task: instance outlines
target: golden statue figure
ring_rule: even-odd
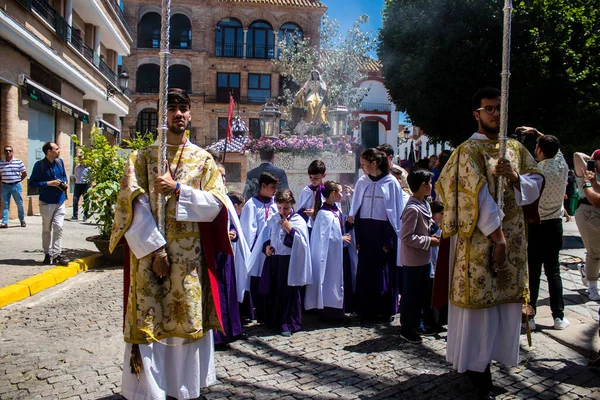
[[[329,123],[326,116],[327,108],[323,103],[327,90],[327,85],[322,79],[320,73],[316,70],[312,70],[309,78],[302,88],[297,93],[294,101],[294,105],[306,108],[306,112],[303,120],[308,124],[312,124]]]

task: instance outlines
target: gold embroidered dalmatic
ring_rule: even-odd
[[[442,227],[444,238],[457,235],[454,262],[451,269],[449,298],[455,305],[465,308],[485,308],[504,303],[522,302],[526,285],[528,281],[526,224],[522,207],[517,206],[512,186],[506,180],[504,197],[505,202],[502,228],[507,241],[507,259],[505,265],[498,270],[496,278],[492,275],[490,250],[493,242],[476,227],[480,209],[478,195],[480,190],[487,181],[491,197],[496,198],[496,186],[492,171],[499,158],[499,141],[470,139],[458,147],[453,153],[441,174],[436,187],[444,205],[444,214]],[[507,145],[506,159],[510,161],[512,168],[520,174],[539,173],[534,159],[518,141],[509,138]]]
[[[175,221],[177,200],[172,194],[166,198],[166,231],[167,251],[171,267],[170,276],[160,285],[151,268],[153,259],[151,254],[138,260],[131,251],[130,282],[127,305],[124,334],[126,343],[145,344],[168,337],[199,339],[210,329],[221,329],[211,292],[207,267],[202,250],[199,222],[179,222]],[[158,193],[154,191],[154,182],[159,173],[157,162],[158,147],[153,145],[131,154],[127,163],[119,194],[110,244],[111,252],[130,226],[133,216],[133,201],[140,193],[148,193],[153,215],[156,220]],[[197,146],[190,144],[186,146],[167,146],[167,157],[172,173],[176,171],[175,180],[182,184],[209,192],[224,204],[226,194],[222,179],[215,163],[209,153]],[[184,155],[177,166],[182,149]]]

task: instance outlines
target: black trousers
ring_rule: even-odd
[[[564,318],[564,312],[563,290],[560,272],[559,253],[562,248],[562,240],[563,232],[562,219],[545,220],[540,224],[529,224],[528,254],[529,281],[531,296],[531,304],[536,310],[536,305],[539,293],[540,281],[542,266],[543,265],[549,288],[550,304],[553,318]]]
[[[420,324],[423,308],[429,295],[428,288],[430,277],[430,264],[422,266],[403,266],[401,270],[403,274],[403,288],[400,305],[401,310],[400,321],[403,332],[411,333],[415,333]]]

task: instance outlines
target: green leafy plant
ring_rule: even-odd
[[[83,206],[86,214],[91,215],[93,220],[97,224],[101,239],[109,239],[114,219],[115,207],[120,186],[120,182],[124,172],[124,165],[128,152],[124,151],[117,145],[111,145],[99,129],[94,127],[90,134],[90,146],[81,145],[76,135],[71,136],[75,146],[81,150],[80,154],[84,163],[88,168],[88,179],[91,185],[88,191],[88,201]],[[124,141],[130,149],[135,150],[151,145],[154,140],[151,134],[136,135],[134,139]]]

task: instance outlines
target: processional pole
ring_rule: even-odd
[[[508,117],[508,101],[509,91],[510,69],[511,26],[512,0],[505,0],[504,11],[503,36],[503,47],[501,81],[501,100],[500,117],[499,134],[500,150],[499,154],[501,158],[506,158],[507,129]],[[504,206],[504,195],[505,177],[498,177],[496,189],[497,204],[501,210]]]
[[[501,94],[501,102],[499,131],[500,157],[506,159],[507,132],[508,118],[508,107],[510,67],[511,34],[512,12],[512,0],[505,0],[504,10],[503,37],[503,43]],[[531,348],[532,344],[531,331],[529,325],[529,298],[529,290],[526,284],[523,295],[525,303],[524,320],[528,344]],[[496,190],[497,204],[501,211],[504,207],[504,196],[505,178],[500,176],[497,181]]]
[[[161,29],[160,69],[159,96],[159,124],[161,128],[158,135],[158,163],[160,175],[164,174],[167,168],[166,159],[166,141],[168,129],[167,123],[168,81],[169,60],[170,24],[170,6],[171,0],[162,0]],[[164,236],[165,232],[165,198],[162,193],[158,193],[158,206],[157,211],[158,225],[159,229]]]

